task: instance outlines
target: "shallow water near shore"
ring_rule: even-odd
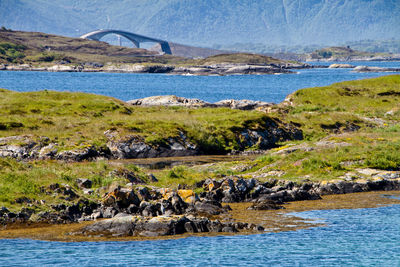
[[[317,69],[292,70],[298,74],[266,75],[243,75],[221,76],[185,76],[158,74],[105,73],[38,72],[20,71],[0,71],[0,88],[2,88],[24,92],[48,89],[48,90],[95,93],[115,97],[125,101],[133,99],[159,95],[175,95],[190,98],[198,98],[210,102],[214,102],[225,99],[247,99],[278,103],[284,100],[287,95],[301,88],[330,85],[332,83],[349,80],[377,77],[393,73],[355,73],[348,69]],[[400,62],[347,62],[354,65],[365,65],[383,67],[400,67]],[[310,64],[328,65],[336,62],[317,62]]]
[[[400,204],[370,208],[346,209],[328,209],[335,207],[347,208],[359,198],[361,206],[368,207],[370,202],[378,196],[385,195],[385,192],[376,192],[335,196],[327,196],[327,201],[314,202],[309,200],[304,206],[300,202],[289,204],[294,206],[290,210],[306,210],[308,205],[315,203],[316,207],[324,203],[326,210],[318,210],[290,213],[290,215],[302,218],[307,221],[323,223],[323,226],[314,227],[292,231],[251,235],[197,237],[189,237],[182,239],[147,241],[99,242],[54,242],[19,239],[0,240],[0,259],[3,264],[9,266],[19,266],[23,265],[38,266],[48,265],[57,266],[73,265],[92,266],[109,266],[126,265],[149,266],[159,265],[166,266],[186,265],[203,266],[230,266],[235,265],[264,266],[268,265],[291,266],[344,266],[398,266],[400,262],[400,245],[398,241],[400,237]],[[381,202],[388,204],[389,199],[398,199],[399,193],[388,193],[391,197]]]

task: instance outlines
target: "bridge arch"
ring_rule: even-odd
[[[111,34],[116,34],[124,37],[133,42],[135,46],[139,48],[140,47],[140,43],[145,42],[150,42],[159,43],[161,46],[162,51],[167,54],[172,54],[170,46],[168,42],[166,41],[137,34],[129,32],[109,29],[110,30],[98,30],[90,32],[79,37],[81,38],[95,40],[99,41],[100,39],[106,35]]]

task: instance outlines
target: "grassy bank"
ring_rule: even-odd
[[[47,91],[31,92],[23,93],[0,89],[0,137],[19,135],[30,135],[38,140],[44,136],[49,138],[48,142],[58,143],[60,149],[72,149],[87,146],[104,146],[107,141],[104,132],[108,130],[117,131],[121,138],[127,135],[133,135],[141,137],[149,144],[160,145],[167,139],[176,137],[183,133],[193,142],[206,151],[223,152],[238,148],[237,133],[244,129],[263,130],[268,122],[274,122],[279,123],[279,121],[257,111],[244,111],[225,108],[210,108],[194,109],[179,107],[136,107],[110,97],[90,94]]]
[[[315,181],[339,179],[370,179],[370,176],[362,174],[357,170],[369,168],[392,171],[400,170],[400,157],[398,153],[400,146],[400,75],[391,75],[380,78],[352,81],[338,83],[323,87],[302,89],[289,96],[285,102],[279,104],[272,115],[283,121],[293,123],[302,129],[305,137],[304,141],[289,142],[281,143],[281,147],[270,150],[255,160],[236,162],[222,163],[207,167],[197,167],[193,168],[179,167],[172,171],[180,173],[180,177],[185,177],[188,181],[197,180],[201,177],[231,175],[241,175],[248,178],[255,177],[260,179],[279,178],[297,181],[310,180]],[[165,180],[171,182],[169,170],[164,173]]]

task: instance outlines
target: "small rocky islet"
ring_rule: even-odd
[[[284,203],[320,199],[327,195],[363,192],[400,190],[399,160],[394,151],[398,145],[397,132],[399,110],[393,107],[392,98],[398,98],[399,75],[393,75],[380,78],[335,84],[330,87],[305,89],[289,95],[283,103],[276,105],[255,101],[228,100],[217,103],[208,103],[200,100],[166,96],[134,100],[127,103],[119,102],[102,113],[111,114],[117,109],[119,117],[130,116],[133,111],[128,108],[162,111],[193,113],[200,112],[212,114],[222,112],[254,116],[254,124],[247,118],[248,122],[240,127],[228,128],[233,132],[225,132],[226,142],[236,142],[238,151],[231,147],[230,153],[259,153],[261,157],[254,160],[232,162],[228,170],[221,172],[218,164],[212,166],[204,164],[190,170],[187,177],[174,168],[169,173],[169,178],[164,183],[186,179],[177,186],[164,186],[158,184],[160,176],[133,171],[121,167],[121,162],[111,163],[116,159],[193,155],[205,153],[204,143],[199,142],[188,132],[182,131],[155,144],[139,134],[143,130],[129,125],[129,131],[123,132],[114,125],[111,129],[102,129],[101,137],[105,144],[99,146],[87,144],[71,149],[64,143],[72,137],[65,138],[30,134],[23,134],[23,131],[35,131],[26,119],[17,125],[13,121],[1,122],[3,135],[0,140],[2,184],[21,186],[21,191],[15,199],[1,199],[6,205],[0,209],[0,221],[4,229],[45,224],[63,224],[94,221],[68,233],[72,236],[103,237],[108,238],[125,236],[146,237],[156,237],[192,233],[255,233],[264,231],[264,225],[239,220],[231,215],[231,203],[249,203],[248,210],[279,210],[285,208]],[[102,171],[95,173],[89,168],[88,175],[77,178],[70,171],[97,162],[106,160]],[[49,179],[40,185],[21,179],[31,171],[40,175],[36,179]],[[359,105],[371,104],[373,115],[358,110],[353,97],[358,99]],[[340,96],[342,109],[338,110],[334,107],[327,108],[335,98]],[[88,113],[99,119],[98,113],[89,113],[87,106],[79,106],[84,112],[72,116],[82,116]],[[327,113],[345,117],[332,122],[325,117]],[[340,156],[342,160],[336,163],[325,157],[330,154]],[[20,110],[9,115],[26,117],[27,112]],[[4,90],[4,96],[20,97],[20,95]],[[318,98],[318,94],[339,94],[339,96]],[[111,182],[105,185],[98,181],[108,176]],[[55,127],[55,122],[46,121],[43,127]],[[46,169],[51,173],[50,178],[40,173]],[[52,171],[54,160],[61,170]],[[294,175],[298,177],[297,181],[286,180]],[[31,113],[35,116],[39,111],[31,107]],[[190,184],[191,175],[195,175],[197,180]],[[321,179],[325,174],[336,179]],[[26,195],[24,190],[38,195]],[[306,117],[309,124],[305,124],[302,116]],[[12,132],[20,135],[6,135]]]

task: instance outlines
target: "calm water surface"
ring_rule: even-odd
[[[79,91],[112,96],[122,100],[128,100],[157,95],[176,95],[191,98],[198,98],[206,101],[213,102],[225,99],[248,99],[279,103],[289,94],[301,88],[328,85],[332,83],[348,80],[376,77],[389,74],[387,73],[354,73],[349,69],[310,69],[306,70],[299,70],[297,74],[273,75],[201,76],[183,76],[159,74],[102,73],[30,72],[23,71],[19,72],[5,71],[0,71],[0,88],[4,88],[19,91],[34,91],[46,89],[61,91]],[[400,62],[353,62],[354,65],[367,65],[387,67],[400,67]],[[331,64],[329,63],[317,63],[321,64]]]
[[[323,219],[328,226],[296,231],[245,236],[217,237],[197,237],[175,240],[124,242],[82,242],[68,243],[25,240],[0,240],[0,266],[115,266],[126,265],[149,266],[162,265],[177,266],[266,266],[270,265],[291,266],[400,266],[400,205],[369,209],[312,211],[300,213],[302,217]],[[278,102],[282,101],[286,95],[300,88],[326,85],[340,81],[387,75],[387,73],[371,73],[363,74],[353,73],[348,69],[313,69],[300,71],[295,75],[254,75],[214,77],[200,76],[176,76],[152,74],[82,73],[16,72],[0,71],[0,87],[20,91],[33,91],[47,89],[62,91],[80,91],[106,95],[126,100],[156,95],[174,94],[180,96],[203,99],[211,102],[223,99],[248,99]],[[352,64],[390,67],[400,67],[400,62],[358,62]]]
[[[119,266],[123,265],[148,266],[294,266],[400,266],[400,204],[391,206],[367,209],[310,211],[295,214],[307,218],[320,218],[328,225],[324,227],[318,227],[297,231],[243,236],[197,237],[175,240],[153,241],[110,242],[81,242],[69,243],[23,240],[0,240],[0,266],[19,266],[23,265],[36,266]]]

